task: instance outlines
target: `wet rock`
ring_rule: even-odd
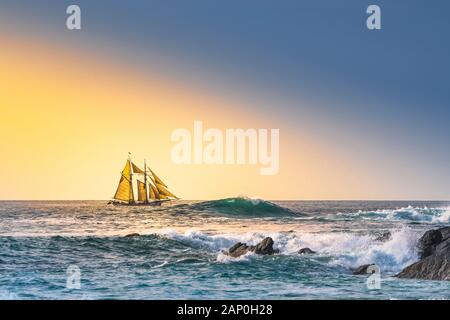
[[[420,279],[429,280],[445,280],[450,281],[450,252],[448,249],[445,253],[433,254],[407,267],[400,272],[397,276],[399,278]]]
[[[304,255],[302,254],[315,254],[316,252],[307,247],[300,249],[298,252],[298,254]]]
[[[128,238],[140,236],[140,234],[138,233],[130,233],[132,234],[128,234],[123,237]]]
[[[375,241],[385,242],[391,240],[392,238],[392,234],[388,231],[389,232],[385,232],[380,235],[379,236],[375,238]]]
[[[229,249],[227,253],[230,256],[235,258],[247,253],[248,251],[252,251],[253,247],[252,246],[248,246],[244,243],[238,242]]]
[[[444,241],[448,239],[450,239],[450,226],[446,227],[444,227],[437,230],[441,233],[442,237],[442,241]]]
[[[421,259],[422,259],[434,253],[435,251],[436,246],[443,240],[442,233],[438,230],[430,230],[426,232],[425,232],[423,236],[419,239],[417,247],[418,247],[419,251],[419,255]]]
[[[400,278],[405,278],[431,280],[445,280],[450,281],[450,227],[446,227],[435,230],[429,230],[419,239],[418,246],[421,259],[417,262],[405,268],[399,274],[395,275]]]
[[[370,266],[374,266],[376,264],[365,264],[353,269],[352,270],[352,274],[355,275],[363,275],[367,274],[367,270]]]
[[[267,255],[273,255],[274,253],[278,253],[278,250],[274,250],[273,247],[274,242],[272,238],[271,237],[267,237],[264,239],[259,243],[255,246],[254,251],[256,254]]]
[[[450,251],[450,238],[445,241],[443,241],[437,245],[436,244],[435,252],[436,254],[440,254],[445,253]]]
[[[259,243],[255,246],[248,246],[247,244],[239,242],[232,246],[225,254],[235,258],[247,253],[248,252],[253,252],[257,254],[264,255],[271,255],[279,252],[279,250],[274,249],[273,246],[274,242],[272,238],[266,237]]]

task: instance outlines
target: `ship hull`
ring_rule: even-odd
[[[112,201],[108,202],[109,205],[122,206],[135,206],[139,207],[144,206],[160,206],[165,202],[172,201],[169,199],[165,200],[159,200],[153,201],[146,203],[128,203],[116,201]]]

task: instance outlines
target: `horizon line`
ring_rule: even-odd
[[[402,202],[412,201],[417,202],[450,202],[450,200],[434,199],[430,199],[426,200],[422,199],[269,199],[249,197],[241,197],[238,196],[234,197],[229,197],[210,199],[177,199],[183,201],[210,201],[241,198],[246,198],[252,200],[275,201],[281,202],[282,201],[343,201],[341,202],[350,201],[356,201],[379,202],[383,201]],[[50,201],[54,202],[59,201],[111,201],[111,199],[0,199],[0,202],[13,202],[30,201],[28,202],[37,201]]]

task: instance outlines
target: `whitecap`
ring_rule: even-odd
[[[401,229],[391,231],[391,239],[385,242],[376,241],[374,235],[364,235],[347,232],[322,233],[274,232],[256,232],[221,234],[208,234],[194,230],[187,231],[183,233],[172,232],[166,233],[163,236],[182,242],[193,247],[206,249],[212,251],[218,252],[217,261],[221,262],[240,261],[221,253],[238,242],[255,245],[267,236],[272,237],[275,249],[279,249],[281,255],[298,255],[299,248],[308,247],[317,252],[313,257],[327,257],[329,264],[349,268],[354,268],[362,264],[375,263],[385,272],[397,272],[417,260],[417,254],[416,245],[419,234],[411,229],[405,227]],[[241,258],[247,260],[247,256]]]

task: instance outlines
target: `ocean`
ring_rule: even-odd
[[[399,280],[393,276],[405,267],[418,260],[416,245],[417,240],[426,230],[450,225],[450,202],[394,201],[268,201],[240,197],[211,201],[180,201],[157,207],[127,207],[107,205],[107,201],[0,201],[0,299],[450,299],[450,281]],[[267,236],[272,237],[279,254],[268,256],[248,254],[235,259],[222,252],[239,241],[254,245]],[[374,263],[379,266],[381,274],[379,289],[368,287],[366,275],[352,275],[351,269],[367,263]],[[296,252],[303,247],[310,247],[316,254],[300,255]],[[380,241],[375,238],[388,231],[392,234],[388,241]],[[132,233],[140,233],[134,237],[123,237]]]

